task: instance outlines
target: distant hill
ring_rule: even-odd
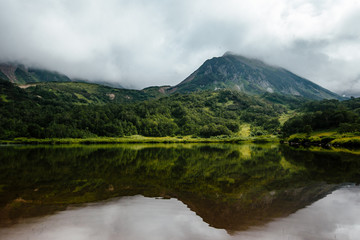
[[[176,92],[183,93],[205,90],[230,89],[253,95],[260,95],[267,92],[298,96],[316,100],[325,99],[343,99],[342,97],[308,80],[298,76],[283,68],[271,66],[257,59],[252,59],[237,55],[227,53],[220,57],[216,57],[208,60],[186,79],[177,85],[168,89],[170,93]]]
[[[46,82],[42,83],[33,83],[25,85],[20,85],[20,88],[24,89],[28,93],[34,96],[37,96],[45,100],[58,101],[76,104],[95,104],[118,103],[128,103],[147,100],[158,97],[162,94],[158,91],[140,90],[135,90],[114,88],[94,83],[76,82]]]
[[[124,88],[121,84],[113,82],[109,82],[101,80],[90,81],[86,79],[75,78],[71,78],[65,75],[66,74],[59,73],[55,71],[49,71],[44,69],[28,67],[22,64],[12,63],[0,63],[0,79],[6,80],[18,85],[26,84],[30,83],[47,82],[69,82],[74,81],[72,82],[95,83],[101,85],[108,86],[114,88]]]
[[[4,64],[0,64],[0,79],[4,79],[16,84],[23,84],[37,82],[69,82],[72,80],[63,74],[61,74],[56,72],[33,68],[27,68],[26,66],[19,64],[14,64],[6,63]]]

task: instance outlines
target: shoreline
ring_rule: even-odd
[[[249,137],[229,137],[223,136],[207,138],[201,138],[188,136],[168,137],[146,137],[138,135],[123,137],[106,137],[84,138],[46,138],[42,139],[21,137],[10,140],[0,140],[0,145],[8,145],[12,144],[17,145],[41,145],[39,144],[48,145],[56,145],[79,144],[85,145],[96,144],[137,144],[141,143],[164,144],[180,143],[184,144],[191,143],[267,143],[277,143],[286,144],[290,146],[296,147],[298,146],[309,147],[313,146],[326,148],[331,147],[360,148],[360,136],[328,136],[324,137],[310,136],[303,136],[298,134],[294,134],[285,140],[275,136]]]
[[[92,144],[125,144],[148,143],[244,143],[248,142],[259,143],[275,142],[279,142],[281,140],[279,138],[271,137],[253,138],[231,137],[225,137],[203,138],[195,138],[187,136],[183,137],[155,137],[133,136],[127,137],[108,137],[86,138],[47,138],[43,139],[29,138],[17,138],[10,140],[0,140],[0,144],[6,145],[9,144],[22,144],[35,145],[42,144],[49,145],[72,144],[85,144],[83,145]]]
[[[286,141],[289,146],[302,146],[307,147],[314,146],[325,147],[323,148],[333,147],[338,148],[336,147],[349,148],[360,148],[360,136],[343,135],[315,136],[317,135],[311,136],[305,136],[301,134],[295,134],[291,136]]]

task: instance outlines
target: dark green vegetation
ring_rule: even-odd
[[[335,100],[327,100],[305,103],[299,110],[301,113],[289,119],[282,127],[282,134],[285,136],[289,136],[298,133],[304,133],[304,135],[298,134],[291,137],[289,142],[298,143],[325,144],[332,143],[336,145],[360,146],[360,98],[351,98],[350,100],[342,101],[342,102]],[[327,133],[325,132],[331,130],[337,133],[335,134]],[[342,141],[338,140],[333,142],[337,138],[344,138]],[[317,134],[313,134],[314,131]]]
[[[7,81],[0,81],[0,139],[11,139],[19,137],[36,138],[74,138],[119,137],[137,135],[156,137],[191,135],[195,137],[229,136],[242,138],[274,135],[272,136],[287,137],[296,133],[304,133],[310,136],[312,132],[321,131],[332,129],[340,134],[357,135],[359,131],[360,121],[360,100],[355,98],[343,101],[334,100],[310,101],[300,97],[284,95],[273,93],[265,93],[260,96],[251,96],[235,91],[226,90],[204,91],[185,94],[176,93],[169,95],[159,92],[158,86],[141,90],[117,89],[95,84],[71,82],[67,83],[59,83],[53,82],[32,84],[23,89],[18,87]],[[338,137],[322,139],[322,143],[328,143]]]
[[[246,123],[251,124],[251,135],[277,134],[280,124],[278,118],[303,100],[302,98],[267,93],[260,97],[249,96],[236,91],[223,90],[214,92],[206,91],[184,95],[176,94],[159,98],[150,88],[142,91],[115,89],[94,84],[80,83],[43,83],[21,89],[6,81],[0,81],[0,139],[11,139],[17,137],[47,138],[52,137],[60,138],[69,137],[81,138],[101,136],[116,137],[139,134],[139,135],[156,137],[182,135],[191,135],[205,137],[224,135],[236,135],[240,130],[241,124]]]
[[[80,105],[85,105],[89,104],[96,105],[103,105],[107,103],[129,103],[146,100],[160,96],[162,94],[155,95],[152,92],[148,94],[146,90],[137,91],[139,90],[119,89],[101,85],[81,82],[64,82],[60,83],[54,82],[49,82],[45,83],[34,84],[24,90],[31,95],[36,96],[46,101],[57,101],[60,103],[64,103]]]
[[[182,201],[212,226],[232,230],[238,230],[266,222],[276,217],[284,217],[308,205],[329,193],[344,182],[359,183],[360,169],[358,155],[339,152],[322,152],[292,149],[285,146],[275,145],[234,145],[230,144],[140,145],[95,145],[84,146],[68,145],[52,147],[46,146],[1,146],[0,165],[0,216],[1,225],[15,222],[20,218],[48,214],[54,211],[65,209],[68,204],[92,202],[114,197],[140,194],[153,197],[175,197]]]
[[[268,65],[261,61],[256,59],[251,59],[228,53],[223,56],[214,58],[208,60],[198,69],[186,79],[176,86],[169,89],[170,92],[191,92],[201,90],[230,89],[252,95],[260,95],[266,92],[270,92],[291,95],[301,96],[310,99],[320,100],[321,99],[343,99],[342,97],[321,87],[282,68]]]

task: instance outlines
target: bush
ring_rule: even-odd
[[[340,123],[339,125],[338,132],[341,133],[356,132],[360,132],[360,124],[356,123]]]
[[[227,128],[233,132],[238,132],[239,130],[239,124],[237,122],[233,121],[230,121],[225,124]]]

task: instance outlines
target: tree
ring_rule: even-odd
[[[305,132],[307,137],[311,137],[310,136],[312,132],[312,127],[309,125],[305,125],[304,128],[304,132]]]

